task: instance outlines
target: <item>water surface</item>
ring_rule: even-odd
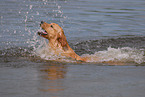
[[[1,0],[0,7],[0,78],[0,93],[1,97],[72,97],[144,97],[145,83],[145,79],[144,75],[145,71],[144,65],[145,65],[145,14],[145,4],[144,0],[72,0],[9,0]],[[79,63],[73,60],[67,59],[64,58],[62,62],[53,61],[60,56],[55,56],[46,48],[50,48],[47,45],[48,41],[38,36],[37,33],[40,29],[39,25],[42,20],[49,23],[53,22],[59,24],[64,30],[64,32],[70,45],[75,51],[75,52],[81,56],[90,56],[93,60],[88,63]],[[108,64],[104,62],[109,61],[120,62],[124,64]],[[102,57],[101,62],[97,63],[95,59],[96,55]],[[47,53],[41,53],[39,52],[47,50]],[[123,66],[113,66],[115,65],[125,65]]]

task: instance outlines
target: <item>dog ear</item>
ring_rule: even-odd
[[[58,40],[60,42],[62,47],[66,46],[67,42],[66,37],[65,38],[64,34],[60,34],[62,35],[59,35]]]

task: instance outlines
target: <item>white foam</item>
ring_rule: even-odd
[[[72,60],[64,56],[61,56],[61,52],[59,55],[56,55],[54,52],[49,46],[46,40],[47,39],[41,38],[38,40],[37,38],[39,37],[36,37],[32,38],[37,40],[33,43],[33,40],[31,46],[33,46],[34,52],[33,50],[33,54],[40,57],[45,60],[52,60],[61,61],[70,62],[74,62],[74,60]],[[36,42],[38,43],[35,43]]]
[[[144,50],[140,50],[133,48],[127,47],[119,48],[115,49],[117,48],[113,48],[109,47],[108,49],[104,51],[100,51],[96,52],[95,53],[90,55],[88,54],[81,55],[84,57],[90,57],[90,61],[89,59],[88,62],[105,62],[109,61],[116,62],[128,62],[126,63],[130,62],[134,62],[140,64],[144,62],[145,61]]]

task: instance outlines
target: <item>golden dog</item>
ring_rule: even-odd
[[[101,59],[101,58],[96,56],[94,57],[88,56],[82,57],[76,54],[73,50],[69,45],[67,41],[66,37],[63,30],[58,24],[54,23],[49,24],[45,22],[41,21],[40,27],[45,31],[43,32],[38,32],[39,35],[49,40],[49,44],[48,44],[55,53],[56,55],[60,55],[61,54],[63,56],[65,56],[69,58],[75,59],[75,60],[87,62],[93,59],[94,60],[98,62],[99,64]],[[106,61],[102,63],[109,63],[107,64],[114,65],[125,65],[124,63],[120,62],[107,61],[107,62]]]
[[[49,40],[49,44],[47,44],[51,47],[52,51],[53,49],[56,55],[60,55],[60,53],[63,57],[64,56],[77,60],[84,61],[88,60],[85,58],[83,58],[76,54],[73,50],[69,45],[67,41],[66,37],[63,30],[58,24],[54,23],[49,24],[45,22],[41,21],[40,27],[46,32],[38,32],[39,35]]]

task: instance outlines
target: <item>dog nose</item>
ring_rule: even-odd
[[[45,21],[41,21],[41,24],[45,23],[43,22]]]

